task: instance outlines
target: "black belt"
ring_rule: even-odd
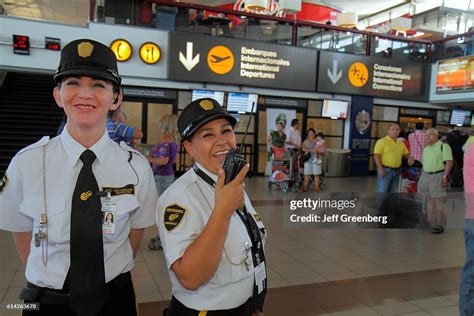
[[[206,315],[211,316],[247,316],[252,314],[252,300],[250,297],[245,303],[237,307],[231,309],[223,310],[211,310],[207,311]],[[183,304],[177,299],[173,296],[172,296],[170,304],[163,314],[164,315],[169,315],[173,316],[177,315],[182,316],[198,316],[200,312],[199,310],[195,310],[187,307]]]
[[[401,168],[399,167],[396,168],[385,166],[382,167],[394,170],[398,170]]]
[[[19,298],[25,301],[32,302],[38,302],[43,304],[56,305],[62,306],[69,307],[69,295],[68,290],[60,290],[41,287],[38,286],[29,282],[28,281],[26,287],[21,290]],[[131,281],[131,275],[129,271],[125,273],[121,274],[106,284],[107,294],[111,287],[119,286],[119,287]]]
[[[444,168],[443,170],[441,170],[433,172],[428,172],[424,171],[424,173],[429,174],[436,174],[443,173],[444,172]]]

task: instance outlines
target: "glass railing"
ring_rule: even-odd
[[[297,46],[340,52],[358,54],[364,55],[367,54],[368,33],[353,30],[349,30],[337,27],[314,23],[297,23],[297,38],[296,42]]]
[[[438,60],[459,57],[470,55],[474,55],[474,30],[469,32],[449,37],[443,39],[439,41],[433,42],[433,46],[435,47],[434,54],[433,62]]]
[[[396,60],[423,63],[431,63],[431,42],[420,40],[414,41],[407,38],[399,38],[391,36],[377,35],[372,34],[370,38],[370,56],[389,58]]]
[[[104,0],[106,1],[91,1],[95,6],[95,10],[91,10],[91,20],[99,22],[115,24],[127,24],[166,30],[187,32],[212,36],[251,40],[284,45],[291,45],[329,51],[390,58],[396,60],[424,63],[429,63],[442,59],[467,55],[474,53],[473,44],[474,32],[467,33],[435,42],[426,40],[379,34],[317,23],[297,21],[292,19],[257,14],[195,4],[162,0],[155,0],[125,8],[120,8],[121,1]]]

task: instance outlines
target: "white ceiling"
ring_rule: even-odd
[[[4,8],[8,15],[29,18],[62,22],[70,24],[81,24],[83,25],[87,23],[89,14],[89,0],[0,0],[0,3]]]
[[[89,10],[89,0],[0,0],[0,4],[4,7],[8,15],[37,19],[54,21],[72,24],[80,24],[84,25],[88,22]],[[399,4],[410,2],[405,0],[314,0],[305,0],[302,2],[309,3],[318,4],[330,7],[346,12],[358,12],[359,18],[379,12]],[[231,0],[181,0],[181,2],[187,2],[212,6],[225,4],[234,2]]]

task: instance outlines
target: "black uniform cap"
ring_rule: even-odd
[[[102,79],[110,81],[120,86],[121,82],[121,79],[118,72],[116,56],[110,48],[102,43],[89,39],[79,39],[68,43],[62,50],[59,66],[54,77],[54,80],[56,84],[61,81],[64,76],[88,76]]]
[[[183,140],[187,140],[202,126],[209,122],[217,119],[224,118],[228,120],[232,127],[236,126],[237,121],[234,117],[228,114],[220,105],[216,100],[209,98],[202,98],[194,101],[187,105],[179,117],[177,123],[179,131]]]

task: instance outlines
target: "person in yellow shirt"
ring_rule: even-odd
[[[408,163],[411,167],[413,163],[413,159],[410,155],[408,150],[402,141],[397,140],[400,130],[399,125],[394,123],[389,125],[386,136],[377,141],[374,150],[374,160],[377,167],[377,193],[390,193],[398,191],[399,183],[399,175],[403,157],[408,158]]]
[[[444,143],[439,139],[437,130],[433,128],[426,130],[427,140],[427,145],[423,151],[423,170],[418,183],[418,193],[428,194],[426,210],[428,223],[432,224],[432,233],[438,234],[443,232],[442,222],[444,217],[444,210],[443,197],[447,196],[448,178],[453,166],[453,157],[451,148],[448,143]]]

